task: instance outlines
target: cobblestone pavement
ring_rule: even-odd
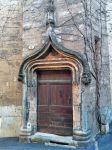
[[[22,144],[18,142],[18,138],[1,138],[0,141],[0,150],[74,150],[72,149],[79,150],[112,150],[112,134],[109,134],[105,136],[100,136],[97,138],[97,142],[94,144],[86,148],[77,148],[77,149],[74,147],[75,148],[63,146],[61,145],[60,147],[59,145],[57,146],[54,144],[51,145],[53,146],[42,144],[33,143],[29,144]]]

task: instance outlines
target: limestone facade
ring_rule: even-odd
[[[107,0],[107,6],[105,1],[97,0],[87,0],[86,2],[81,0],[72,1],[66,0],[55,0],[54,3],[55,8],[54,17],[55,26],[53,28],[53,33],[55,36],[57,42],[68,50],[79,53],[83,55],[89,66],[91,75],[91,83],[87,84],[81,84],[79,101],[78,105],[81,105],[81,109],[82,113],[78,116],[83,127],[82,128],[83,131],[91,130],[91,137],[96,135],[99,131],[99,126],[108,125],[111,121],[111,102],[112,104],[111,96],[112,86],[111,82],[112,78],[111,72],[112,68],[111,59],[111,39],[112,41],[111,32],[111,21],[112,17],[110,3],[111,5],[111,0]],[[46,43],[46,41],[49,37],[50,29],[46,24],[48,18],[47,14],[48,0],[29,0],[25,1],[19,0],[7,0],[3,1],[1,0],[0,5],[0,14],[1,19],[0,34],[1,39],[0,42],[0,80],[1,84],[0,89],[0,137],[20,136],[19,135],[20,128],[23,126],[24,104],[24,91],[25,87],[24,83],[18,82],[18,76],[20,67],[24,60],[30,57],[34,53],[38,53]],[[33,121],[37,121],[35,119],[36,112],[32,112],[31,109],[37,104],[32,102],[28,96],[28,101],[30,104],[29,121],[33,127]],[[73,90],[74,95],[78,97],[76,89],[74,85]],[[78,72],[82,73],[83,75],[84,67],[79,65],[82,69]],[[34,113],[35,115],[30,115]]]

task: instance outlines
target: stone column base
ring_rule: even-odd
[[[73,133],[73,140],[77,141],[77,146],[87,146],[91,141],[91,134],[90,130],[86,131],[78,130],[74,130]]]
[[[106,124],[101,126],[101,129],[102,133],[106,134],[109,133],[109,124],[108,123]]]
[[[30,143],[31,142],[30,138],[32,133],[31,127],[30,129],[26,128],[27,129],[21,128],[19,136],[19,142],[24,143]]]

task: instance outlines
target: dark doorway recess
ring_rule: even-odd
[[[73,125],[73,119],[72,100],[72,75],[70,70],[42,70],[37,72],[37,84],[38,106],[37,111],[38,115],[37,120],[37,128],[39,132],[49,133],[61,135],[72,135]]]

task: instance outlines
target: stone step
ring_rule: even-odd
[[[41,143],[39,142],[44,143],[54,143],[59,144],[66,145],[77,146],[75,147],[80,146],[85,146],[89,144],[91,140],[91,138],[90,134],[87,134],[86,136],[86,134],[83,136],[76,135],[72,136],[61,136],[53,134],[45,133],[37,132],[37,134],[36,132],[34,136],[33,134],[30,138],[32,143],[33,142],[36,142]]]
[[[77,145],[77,141],[74,141],[72,138],[72,136],[61,136],[52,134],[44,133],[37,132],[36,134],[31,136],[31,142],[51,142],[63,144],[68,145],[75,145],[73,146]]]

